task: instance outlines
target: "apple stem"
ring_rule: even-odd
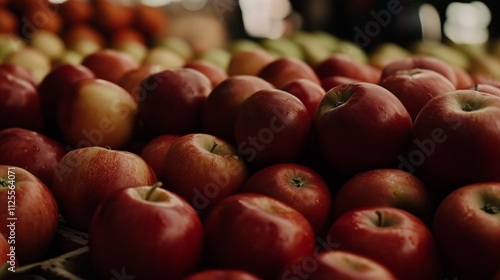
[[[496,214],[500,212],[500,211],[499,207],[494,206],[489,204],[485,204],[481,209],[487,213],[490,214]]]
[[[9,185],[6,180],[2,179],[0,179],[0,187],[4,188],[2,187],[8,187]]]
[[[153,184],[153,185],[146,195],[145,200],[150,201],[151,197],[155,190],[163,185],[163,183],[161,182],[157,182]]]
[[[383,219],[384,217],[381,211],[376,211],[377,216],[378,218],[378,222],[377,226],[380,227],[382,227],[384,224],[384,219]]]
[[[212,148],[210,149],[210,153],[213,153],[215,149],[218,145],[214,140]]]

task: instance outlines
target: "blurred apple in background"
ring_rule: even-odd
[[[160,65],[166,69],[177,69],[183,67],[186,62],[182,56],[175,52],[171,50],[165,48],[159,47],[154,47],[149,49],[144,58],[142,62],[143,65]]]
[[[91,70],[95,74],[96,78],[102,79],[117,84],[122,76],[129,71],[138,68],[139,64],[133,57],[128,54],[111,49],[103,49],[92,53],[85,57],[81,64]]]
[[[227,73],[223,69],[216,65],[207,61],[199,60],[191,60],[185,63],[183,67],[185,68],[189,68],[197,70],[204,74],[204,75],[208,77],[211,82],[212,88],[214,88],[218,85],[228,77]]]
[[[37,86],[37,82],[35,81],[34,77],[29,70],[21,66],[14,64],[7,63],[3,63],[1,64],[0,65],[0,71],[5,71],[23,80],[27,81],[36,87]]]
[[[223,81],[216,87],[212,90],[203,106],[202,119],[202,130],[206,133],[219,137],[231,143],[234,143],[234,123],[238,109],[243,101],[257,91],[264,89],[273,89],[274,86],[259,77],[246,75],[238,75],[229,77]]]
[[[381,75],[380,70],[372,66],[358,62],[353,59],[347,55],[341,54],[334,54],[329,57],[316,65],[314,69],[320,80],[330,77],[335,76],[341,76],[357,80],[363,82],[372,83],[376,84],[379,80]]]
[[[271,62],[262,68],[257,75],[259,77],[273,84],[276,88],[280,88],[292,81],[301,78],[310,80],[320,85],[320,80],[312,68],[312,67],[307,64],[303,61],[296,58],[288,57],[283,58],[279,58]]]
[[[51,63],[50,59],[47,55],[40,51],[34,48],[30,47],[25,47],[13,52],[12,52],[4,58],[4,63],[8,63],[18,65],[28,70],[33,76],[37,84],[41,82],[46,75],[50,72],[51,68]]]
[[[135,129],[137,121],[137,104],[133,99],[131,95],[122,88],[115,84],[104,80],[91,78],[79,80],[72,85],[68,94],[63,94],[60,98],[57,110],[57,120],[62,134],[66,142],[71,146],[76,148],[94,146],[109,147],[113,149],[123,147],[131,138]]]
[[[343,85],[353,83],[357,83],[362,81],[343,76],[331,76],[321,80],[321,85],[323,89],[324,89],[326,93],[328,91],[334,87],[339,85]]]
[[[164,70],[165,70],[165,67],[158,65],[144,65],[146,66],[141,66],[135,69],[130,70],[122,75],[117,84],[127,91],[127,92],[131,94],[134,100],[138,103],[142,101],[145,97],[146,91],[145,87],[141,87],[143,80],[150,75],[155,74]]]
[[[55,198],[60,208],[61,214],[67,223],[79,230],[87,231],[93,214],[101,201],[115,190],[124,188],[151,185],[156,181],[156,176],[150,166],[138,155],[127,152],[114,150],[98,147],[88,147],[70,151],[62,157],[56,167],[52,184],[52,190]]]
[[[479,83],[467,89],[491,94],[500,97],[500,88],[490,84],[480,83]]]
[[[66,49],[64,42],[57,33],[55,33],[45,30],[41,30],[32,35],[29,41],[29,46],[33,48],[38,50],[46,55],[51,61],[55,61],[61,57],[64,53]]]
[[[58,6],[60,14],[64,22],[69,25],[74,25],[84,23],[89,23],[92,19],[94,15],[94,7],[91,2],[83,0],[72,0],[68,1],[65,1]]]
[[[107,33],[112,34],[118,30],[131,26],[134,20],[134,12],[132,7],[116,1],[110,0],[93,0],[94,14],[93,21],[98,25],[100,29]]]
[[[63,39],[68,49],[75,51],[81,55],[86,56],[91,54],[105,47],[106,41],[103,35],[94,27],[88,24],[77,24],[79,25],[70,26],[63,34]]]
[[[5,33],[7,34],[12,33],[16,34],[18,32],[19,24],[20,24],[19,20],[14,12],[8,9],[1,7],[0,8],[0,33]]]
[[[268,52],[262,49],[254,49],[256,50],[241,51],[232,55],[228,67],[227,72],[229,76],[242,75],[248,75],[257,76],[260,71],[267,65],[274,61],[275,57]]]

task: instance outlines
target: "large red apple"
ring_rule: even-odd
[[[293,95],[300,99],[307,109],[312,119],[318,106],[324,96],[325,92],[321,85],[306,79],[298,79],[290,82],[283,86],[281,90],[288,92]]]
[[[207,247],[207,258],[214,267],[245,270],[255,274],[265,279],[276,279],[289,263],[312,254],[315,246],[315,238],[313,230],[307,220],[298,212],[286,204],[270,197],[258,194],[245,193],[231,196],[218,203],[207,216],[204,222]]]
[[[324,179],[317,172],[306,166],[292,163],[283,163],[270,166],[262,169],[258,171],[245,181],[239,192],[245,192],[258,193],[272,197],[287,204],[299,212],[310,222],[312,227],[317,235],[324,234],[331,222],[332,199],[332,195]]]
[[[438,95],[448,92],[456,90],[455,86],[445,77],[437,72],[425,69],[411,69],[398,71],[386,77],[379,82],[379,85],[385,88],[394,94],[403,104],[408,111],[413,121],[422,108],[429,100]]]
[[[66,221],[75,228],[86,231],[87,230],[92,216],[101,201],[112,192],[117,189],[147,185],[153,184],[156,180],[154,172],[146,162],[137,155],[127,152],[108,149],[94,146],[94,147],[81,148],[73,150],[64,155],[57,165],[53,178],[52,189],[55,198],[60,208],[61,214]]]
[[[198,213],[203,214],[207,213],[213,206],[226,197],[236,193],[247,177],[247,170],[245,160],[238,155],[236,150],[232,145],[221,139],[211,135],[205,134],[189,134],[181,137],[174,142],[170,147],[164,159],[164,163],[162,173],[164,177],[166,188],[186,199],[194,208]]]
[[[287,92],[275,89],[257,91],[242,102],[238,110],[234,126],[235,140],[236,140],[238,152],[244,157],[249,164],[256,168],[260,168],[269,165],[297,160],[304,151],[310,135],[311,119],[306,107],[298,98]]]
[[[433,198],[428,189],[418,177],[408,172],[397,169],[375,169],[359,173],[345,182],[337,192],[333,202],[333,212],[334,220],[349,211],[357,208],[373,206],[391,206],[405,210],[413,214],[426,223],[430,222],[433,214],[434,204]]]
[[[229,142],[234,143],[234,123],[239,107],[244,100],[251,95],[256,92],[263,89],[273,89],[274,86],[259,77],[246,75],[238,75],[227,78],[212,90],[205,103],[203,108],[202,119],[202,128],[203,132],[219,137]]]
[[[15,259],[21,265],[28,264],[41,259],[48,249],[56,232],[59,217],[58,206],[51,192],[41,181],[28,171],[22,168],[14,166],[0,165],[0,201],[3,210],[0,213],[0,218],[3,222],[4,226],[0,227],[0,233],[4,235],[9,245],[14,247]]]
[[[262,280],[262,278],[256,276],[248,272],[242,270],[228,269],[206,269],[208,270],[203,270],[189,276],[182,280]]]
[[[286,280],[306,279],[323,280],[329,280],[333,279],[338,280],[396,280],[396,277],[386,267],[371,259],[351,252],[339,250],[333,251],[324,251],[314,255],[314,257],[310,256],[300,260],[289,266],[289,268],[283,272],[281,279]]]
[[[47,187],[51,188],[52,180],[54,174],[54,170],[56,165],[66,152],[60,144],[52,139],[40,133],[20,128],[9,128],[0,131],[0,164],[17,166],[27,170],[41,180]]]
[[[184,200],[178,196],[166,190],[157,188],[161,183],[154,186],[140,186],[116,190],[101,202],[92,219],[89,231],[89,248],[90,258],[99,275],[104,278],[110,279],[114,276],[113,271],[123,271],[137,279],[156,279],[160,276],[164,279],[180,279],[194,272],[201,260],[203,249],[203,226],[194,209]]]
[[[485,182],[463,186],[449,194],[441,203],[435,213],[433,224],[433,232],[447,264],[451,277],[461,279],[492,279],[496,272],[500,267],[500,182]]]
[[[59,100],[57,109],[57,120],[62,134],[67,143],[71,146],[77,148],[93,146],[109,147],[115,149],[123,147],[131,139],[137,122],[138,110],[138,106],[131,95],[122,88],[115,84],[105,80],[92,78],[80,80],[74,83],[67,94],[63,94]]]
[[[210,80],[203,74],[196,70],[188,68],[182,68],[162,71],[151,75],[144,79],[141,86],[144,90],[144,97],[139,104],[139,114],[146,128],[155,134],[177,134],[181,135],[191,133],[200,132],[201,128],[201,119],[203,106],[212,89]]]
[[[438,252],[432,234],[423,222],[408,212],[397,208],[385,207],[373,207],[359,208],[348,212],[339,217],[330,228],[327,237],[331,242],[339,244],[339,249],[349,251],[373,259],[388,268],[399,279],[411,280],[432,279],[442,279],[441,263],[438,256]]]
[[[315,142],[316,140],[320,152],[332,168],[344,174],[353,174],[371,169],[391,167],[396,164],[398,156],[406,153],[411,141],[411,135],[412,123],[410,115],[404,106],[392,93],[380,86],[369,83],[355,83],[333,87],[320,102],[313,121]]]
[[[500,181],[500,173],[497,168],[500,164],[500,132],[499,128],[500,112],[500,98],[496,96],[471,90],[458,90],[433,98],[425,105],[416,119],[413,129],[413,145],[407,157],[401,158],[400,167],[415,173],[427,184],[445,193],[467,184],[484,181]]]

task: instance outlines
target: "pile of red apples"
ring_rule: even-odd
[[[391,279],[410,280],[475,279],[500,280],[500,80],[487,75],[473,75],[436,57],[415,54],[381,64],[363,63],[345,54],[333,53],[316,63],[258,48],[233,52],[225,67],[192,55],[183,57],[169,48],[148,48],[142,59],[121,48],[100,47],[71,62],[51,57],[32,41],[20,42],[17,49],[0,44],[0,197],[2,225],[9,218],[5,205],[15,199],[16,228],[14,237],[7,226],[0,227],[0,263],[17,268],[43,260],[53,241],[60,219],[77,230],[88,233],[90,261],[99,279],[111,279],[118,274],[143,279],[272,279],[342,279]],[[58,37],[51,34],[46,42]]]

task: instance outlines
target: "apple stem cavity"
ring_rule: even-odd
[[[212,146],[210,150],[210,153],[213,153],[215,149],[218,145],[215,141],[214,141]]]
[[[151,188],[147,193],[145,199],[147,201],[151,201],[151,197],[153,193],[154,193],[156,189],[162,186],[164,184],[161,182],[157,182],[153,184]]]
[[[490,204],[486,204],[480,209],[482,210],[489,214],[498,214],[500,211],[499,207],[494,206]]]
[[[475,103],[472,104],[468,102],[464,104],[463,109],[464,111],[469,112],[476,110],[477,107]]]
[[[378,223],[377,224],[378,227],[380,227],[384,226],[384,217],[381,211],[376,211],[377,219]]]
[[[304,184],[304,180],[300,177],[294,177],[291,179],[291,183],[292,183],[294,187],[299,188],[303,187],[305,183]]]

